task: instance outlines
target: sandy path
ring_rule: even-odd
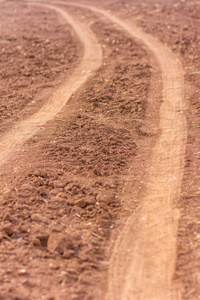
[[[179,198],[183,173],[186,138],[187,138],[185,117],[182,113],[182,108],[184,104],[184,79],[182,66],[180,61],[166,46],[162,45],[159,41],[132,24],[129,24],[112,15],[107,11],[94,7],[82,5],[78,6],[90,9],[105,17],[122,28],[132,36],[143,42],[154,55],[160,66],[163,85],[162,93],[163,97],[163,101],[160,112],[160,129],[161,133],[153,151],[151,162],[151,166],[147,174],[145,192],[140,202],[142,203],[137,213],[132,214],[121,229],[113,250],[109,272],[108,293],[106,299],[112,300],[139,299],[152,299],[156,300],[181,299],[181,289],[174,287],[172,283],[176,259],[176,247],[177,225],[179,213],[174,207],[174,203]],[[67,3],[71,5],[77,5],[73,3]]]
[[[182,109],[184,104],[184,79],[181,63],[173,53],[155,39],[149,35],[144,33],[137,28],[132,26],[128,26],[120,21],[117,23],[127,30],[130,34],[144,42],[157,58],[162,74],[163,88],[162,92],[163,96],[163,102],[160,112],[160,127],[161,133],[153,152],[150,168],[147,175],[146,192],[143,196],[142,201],[142,205],[137,213],[130,216],[123,228],[114,248],[109,276],[110,280],[108,299],[181,299],[180,289],[173,287],[172,283],[176,259],[176,248],[177,224],[179,213],[174,207],[174,203],[178,199],[180,195],[184,164],[186,137],[186,122],[185,117],[182,113]],[[110,18],[116,22],[114,17]]]
[[[70,24],[84,46],[84,54],[78,67],[74,71],[71,76],[54,94],[41,108],[40,110],[28,118],[18,123],[0,138],[0,165],[4,164],[9,157],[10,157],[31,137],[49,120],[53,118],[56,114],[60,112],[67,103],[73,93],[101,66],[102,60],[102,51],[101,47],[92,31],[88,27],[76,20],[75,20],[67,13],[62,9],[52,5],[34,4],[29,5],[41,5],[46,8],[55,10]]]

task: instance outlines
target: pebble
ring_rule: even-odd
[[[10,223],[6,224],[3,226],[3,228],[4,232],[9,236],[13,235],[14,231],[14,228],[12,224]]]

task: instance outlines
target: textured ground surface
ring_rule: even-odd
[[[91,29],[102,48],[103,54],[102,65],[72,97],[62,111],[45,125],[16,153],[12,155],[1,169],[0,219],[1,223],[0,240],[0,298],[5,299],[103,299],[107,291],[107,275],[114,242],[121,224],[141,206],[140,200],[146,192],[144,183],[151,166],[152,149],[159,137],[159,110],[162,98],[161,90],[162,86],[159,68],[146,47],[110,21],[84,8],[67,7],[68,13]],[[199,198],[199,140],[199,42],[199,22],[200,6],[195,2],[152,1],[140,2],[128,0],[124,2],[97,3],[87,0],[87,4],[100,6],[106,8],[126,21],[135,22],[147,32],[156,37],[164,44],[168,45],[182,62],[185,73],[185,93],[186,105],[180,113],[186,115],[188,127],[188,135],[184,174],[180,200],[175,199],[173,205],[180,210],[177,238],[177,257],[175,271],[172,279],[178,285],[182,299],[198,299],[199,292],[199,243],[200,239]],[[1,1],[0,34],[0,130],[2,136],[15,124],[36,112],[66,79],[70,77],[82,59],[84,46],[74,31],[58,13],[49,8],[33,7],[20,2],[8,1]],[[134,201],[129,201],[130,190]],[[179,299],[176,293],[174,299]]]

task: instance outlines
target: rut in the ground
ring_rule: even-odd
[[[41,5],[44,7],[55,10],[58,13],[70,24],[84,46],[84,54],[79,65],[72,74],[70,78],[57,90],[53,97],[48,100],[41,108],[40,110],[28,118],[18,123],[0,138],[0,160],[2,165],[17,151],[15,150],[20,150],[21,146],[30,138],[49,120],[53,118],[56,114],[60,112],[67,103],[71,96],[102,64],[102,51],[101,47],[92,31],[86,26],[78,21],[73,19],[69,14],[62,9],[52,5],[34,4],[32,3],[28,5]]]
[[[181,294],[180,289],[173,286],[173,277],[176,258],[176,246],[177,224],[179,213],[174,207],[174,202],[179,198],[183,173],[186,138],[186,121],[182,112],[182,108],[184,104],[184,80],[182,66],[180,60],[166,47],[157,40],[134,25],[128,24],[104,10],[90,6],[78,5],[78,6],[90,9],[123,28],[127,32],[134,38],[136,38],[146,45],[150,53],[153,53],[159,64],[162,77],[163,89],[162,88],[163,101],[160,112],[160,129],[161,133],[153,151],[150,168],[147,175],[146,193],[141,200],[142,205],[137,213],[132,214],[121,229],[119,237],[115,244],[110,266],[107,299],[119,300],[124,299],[159,299],[181,299]],[[77,5],[72,2],[67,5]],[[56,2],[66,4],[66,2]]]
[[[147,175],[146,193],[141,200],[142,205],[137,214],[131,215],[122,228],[114,247],[109,270],[109,278],[107,299],[111,300],[132,299],[177,299],[181,297],[178,290],[174,295],[172,280],[176,257],[176,238],[178,213],[173,206],[174,200],[179,197],[183,171],[186,136],[186,122],[184,116],[181,112],[184,101],[184,88],[183,73],[181,63],[170,51],[154,38],[132,25],[126,23],[106,11],[89,6],[83,5],[103,16],[119,26],[133,37],[143,42],[156,57],[161,69],[163,84],[163,102],[160,113],[160,129],[161,133],[153,152],[150,169]],[[1,138],[1,145],[0,152],[1,164],[19,147],[33,135],[42,126],[57,113],[61,110],[71,96],[101,64],[102,56],[100,46],[90,30],[73,19],[61,9],[49,5],[45,6],[58,11],[73,27],[85,46],[84,56],[79,66],[73,74],[68,82],[59,89],[54,97],[39,111],[28,119],[20,123]]]

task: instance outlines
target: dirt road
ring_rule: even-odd
[[[142,40],[154,54],[159,62],[162,75],[163,85],[163,103],[161,107],[160,118],[160,128],[161,134],[153,152],[151,167],[147,175],[146,193],[143,197],[142,204],[136,215],[135,213],[131,216],[125,225],[115,246],[111,264],[109,280],[110,284],[110,291],[106,299],[161,299],[182,298],[178,290],[177,295],[172,296],[172,280],[174,272],[176,259],[176,246],[177,224],[179,213],[174,207],[174,200],[180,197],[180,192],[183,173],[186,139],[187,135],[186,130],[186,120],[182,113],[184,103],[184,86],[183,71],[180,60],[155,39],[139,30],[138,28],[127,24],[106,12],[101,10],[92,8],[93,10],[102,14],[127,31],[135,38]],[[133,230],[135,234],[133,238]]]
[[[146,190],[143,196],[143,202],[138,211],[131,216],[127,222],[115,248],[110,275],[110,278],[116,278],[112,281],[111,294],[113,299],[182,299],[178,291],[176,295],[173,295],[172,281],[175,268],[176,258],[176,248],[177,222],[179,217],[179,213],[174,206],[174,202],[180,195],[185,153],[186,133],[186,123],[185,118],[182,114],[184,99],[183,72],[180,61],[161,45],[152,39],[148,46],[155,54],[159,61],[162,73],[163,83],[163,102],[160,115],[160,127],[161,133],[152,157],[151,166],[146,179]],[[144,36],[144,42],[148,40],[149,36]],[[134,240],[130,239],[134,231]],[[120,282],[117,288],[116,282]]]
[[[141,208],[137,212],[130,216],[120,233],[120,236],[114,248],[109,275],[109,291],[106,299],[172,299],[181,299],[180,290],[173,292],[172,281],[175,269],[176,257],[176,247],[177,225],[179,217],[179,213],[174,206],[174,200],[180,197],[180,192],[182,180],[185,154],[185,147],[187,135],[186,130],[186,120],[182,113],[185,104],[184,99],[184,82],[182,65],[178,58],[172,54],[170,50],[149,35],[143,32],[135,26],[126,23],[107,12],[98,8],[88,6],[89,9],[102,15],[121,27],[131,35],[144,43],[155,56],[159,63],[161,69],[163,89],[162,93],[163,97],[160,115],[160,130],[161,134],[153,151],[151,167],[147,175],[145,188],[147,192],[143,196]],[[70,3],[72,6],[77,4]],[[78,5],[85,8],[86,6]]]
[[[151,35],[144,32],[132,23],[121,19],[106,10],[95,7],[57,1],[57,5],[64,4],[70,7],[76,6],[94,12],[105,24],[109,21],[117,29],[128,35],[129,39],[135,40],[144,46],[149,56],[154,58],[159,66],[162,80],[162,96],[159,117],[159,132],[145,176],[145,182],[143,191],[140,195],[140,205],[112,236],[118,236],[113,246],[108,271],[108,288],[105,299],[121,300],[136,299],[182,299],[181,285],[174,286],[173,279],[175,269],[177,250],[177,226],[180,214],[174,204],[180,196],[184,164],[187,133],[185,117],[182,112],[185,105],[184,74],[181,62],[177,56],[168,48]],[[29,139],[49,120],[62,110],[70,98],[100,67],[103,61],[102,49],[99,42],[92,31],[83,22],[79,22],[66,13],[65,9],[52,5],[36,4],[42,7],[55,10],[71,25],[81,41],[84,45],[84,54],[78,67],[72,74],[70,78],[40,110],[26,120],[19,123],[2,137],[0,154],[1,160],[1,165],[5,163],[7,159]],[[130,193],[128,205],[135,200]],[[126,191],[121,194],[123,205],[127,206],[123,198]],[[129,180],[133,177],[129,173]],[[99,238],[98,233],[93,235]],[[76,250],[76,255],[81,251]],[[81,215],[77,209],[77,215]],[[98,200],[95,205],[99,205]],[[97,172],[98,176],[102,175]]]

